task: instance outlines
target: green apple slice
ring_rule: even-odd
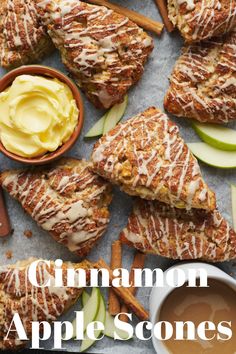
[[[106,310],[105,305],[105,303],[103,297],[100,291],[99,290],[100,302],[99,309],[94,321],[98,321],[103,323],[105,327]],[[85,333],[84,339],[82,342],[80,349],[80,352],[84,352],[85,351],[93,345],[96,340],[90,339]],[[98,338],[102,332],[102,330],[99,330],[95,331],[95,338]],[[90,297],[87,302],[87,304],[90,300]],[[89,296],[88,293],[87,295]]]
[[[109,314],[107,310],[106,312],[106,317],[105,326],[104,335],[111,338],[114,338],[114,332],[116,332],[119,337],[127,341],[128,335],[126,331],[123,331],[115,327],[114,321],[114,317]]]
[[[193,126],[195,130],[201,139],[205,142],[212,146],[222,150],[231,151],[236,151],[236,130],[230,129],[226,127],[220,125],[214,124],[208,124],[196,122],[192,122]]]
[[[217,149],[205,143],[201,142],[202,143],[188,143],[188,146],[194,155],[200,160],[208,165],[224,169],[236,168],[236,151],[225,151]]]
[[[103,134],[105,134],[115,127],[118,122],[120,121],[124,114],[127,107],[128,101],[128,96],[126,95],[123,102],[121,104],[117,104],[112,107],[108,112],[105,120],[103,130]]]
[[[105,113],[93,126],[87,133],[85,136],[85,138],[91,138],[99,136],[103,134],[104,123],[107,116],[107,113]]]
[[[88,301],[90,297],[90,294],[86,291],[84,290],[82,294],[82,306],[84,307]]]
[[[91,296],[86,304],[83,308],[84,316],[84,332],[86,329],[88,324],[93,321],[99,311],[100,301],[101,295],[100,297],[100,292],[99,288],[94,287],[92,290]]]
[[[84,313],[84,324],[83,331],[85,331],[87,327],[88,324],[94,320],[98,312],[100,304],[100,298],[101,298],[99,289],[97,288],[93,288],[91,295],[88,301],[82,310]],[[72,323],[73,325],[73,337],[71,338],[75,338],[76,336],[76,318],[75,318]]]
[[[233,220],[234,230],[236,230],[236,185],[231,185],[231,189],[232,203],[232,214]]]
[[[114,334],[115,330],[116,332],[119,336],[121,338],[125,340],[126,340],[128,336],[127,332],[117,329],[114,324],[114,317],[110,315],[108,311],[106,311],[105,322],[105,326],[104,335],[106,336],[114,339]],[[86,304],[90,297],[90,295],[85,291],[83,291],[82,298],[82,302],[83,306]]]

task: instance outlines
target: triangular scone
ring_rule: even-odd
[[[193,209],[188,211],[170,207],[164,203],[147,201],[136,199],[133,210],[128,220],[128,225],[121,233],[120,237],[123,243],[127,243],[132,246],[145,253],[155,254],[173,259],[179,259],[183,260],[192,259],[202,259],[213,262],[230,260],[236,258],[236,232],[230,227],[228,223],[217,210],[210,212],[203,210]]]
[[[201,122],[220,123],[226,123],[236,119],[236,31],[222,37],[216,38],[184,47],[181,56],[177,61],[170,79],[170,86],[165,97],[164,104],[166,110],[177,116],[196,119]]]
[[[230,31],[236,26],[236,0],[168,0],[168,14],[171,21],[179,30],[184,39],[189,42],[205,40],[206,39],[214,36],[218,36]]]
[[[89,163],[84,160],[68,159],[64,159],[50,168],[45,167],[33,169],[10,171],[3,172],[0,176],[0,182],[3,188],[8,191],[10,195],[19,201],[23,207],[44,230],[49,231],[56,241],[65,245],[71,251],[82,257],[86,255],[106,230],[109,220],[109,215],[108,206],[111,201],[111,186],[105,181],[89,170]]]
[[[37,12],[34,0],[1,0],[0,13],[0,65],[6,68],[11,68],[26,64],[37,62],[46,54],[50,53],[54,47],[48,35],[45,27],[40,22],[40,18]]]
[[[146,60],[153,48],[153,43],[152,38],[134,23],[127,18],[103,6],[97,6],[76,0],[54,0],[50,1],[36,0],[38,8],[43,22],[48,28],[48,32],[56,47],[60,50],[63,62],[71,73],[78,84],[84,91],[93,104],[99,108],[108,108],[123,100],[124,96],[129,88],[139,80],[143,72]]]
[[[145,199],[158,200],[179,208],[199,208],[209,210],[215,210],[215,196],[203,180],[198,163],[179,134],[179,130],[176,124],[170,121],[167,116],[157,109],[152,107],[125,122],[118,125],[112,130],[100,139],[95,145],[92,156],[93,170],[111,182],[119,185],[123,191],[131,195],[139,196]]]
[[[38,259],[31,258],[27,260],[20,261],[13,265],[0,266],[0,350],[10,349],[15,351],[21,347],[25,346],[28,342],[19,340],[16,332],[12,330],[9,335],[8,339],[5,338],[11,323],[14,314],[18,313],[23,324],[28,338],[30,339],[32,334],[31,327],[31,321],[46,321],[50,322],[54,321],[71,307],[76,301],[81,294],[83,289],[78,287],[78,281],[75,287],[67,287],[67,269],[85,269],[87,276],[87,280],[89,280],[89,270],[94,267],[90,262],[86,261],[78,263],[63,262],[62,271],[63,283],[64,287],[55,287],[55,265],[53,261],[50,261],[50,266],[43,261],[38,263],[36,270],[36,278],[40,285],[46,284],[50,280],[50,286],[42,287],[33,286],[29,280],[28,273],[30,264]]]

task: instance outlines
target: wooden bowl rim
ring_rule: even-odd
[[[56,69],[49,67],[41,65],[27,65],[14,69],[3,76],[0,80],[0,92],[4,91],[14,80],[18,76],[26,74],[31,75],[37,75],[49,77],[56,78],[60,81],[65,83],[71,90],[76,103],[79,110],[78,122],[76,126],[74,131],[68,141],[66,142],[56,150],[52,152],[49,152],[39,157],[32,158],[28,158],[22,157],[8,151],[3,145],[0,140],[0,150],[4,155],[13,160],[18,162],[35,165],[47,164],[59,158],[69,150],[70,150],[77,140],[81,132],[83,126],[84,116],[84,111],[82,98],[78,88],[72,80],[67,76],[60,71]]]

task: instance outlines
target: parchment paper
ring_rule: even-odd
[[[154,38],[155,48],[145,68],[144,75],[138,84],[129,93],[129,102],[127,110],[123,119],[127,119],[151,106],[156,106],[163,109],[163,100],[168,84],[168,77],[179,54],[183,42],[178,33],[168,34],[165,30],[161,37],[151,34]],[[1,248],[0,257],[0,264],[13,263],[21,259],[25,259],[32,256],[55,260],[59,257],[65,261],[78,261],[78,258],[61,245],[54,241],[50,235],[40,229],[32,219],[26,214],[18,203],[6,195],[7,204],[14,232],[12,236],[0,241]],[[119,233],[126,224],[132,204],[132,198],[114,188],[114,198],[110,209],[111,213],[111,221],[106,233],[89,255],[89,259],[96,260],[102,256],[108,263],[110,260],[111,241],[118,238]],[[236,170],[223,170],[212,168],[200,163],[203,175],[210,187],[216,191],[219,209],[231,223],[231,204],[230,183],[236,183]],[[129,341],[115,341],[105,337],[102,341],[96,343],[88,352],[95,353],[110,353],[114,350],[121,354],[150,354],[155,352],[152,345],[151,340],[143,341],[136,339]],[[95,109],[83,94],[85,110],[85,122],[80,138],[68,155],[80,158],[89,158],[95,140],[84,140],[83,137],[90,127],[103,115],[102,111]],[[152,18],[161,21],[157,8],[153,0],[119,0],[115,1],[120,4],[126,6]],[[173,118],[177,123],[186,142],[191,142],[199,140],[187,120],[180,118]],[[172,265],[172,261],[156,256],[148,256],[145,266],[152,268],[160,267],[164,269]],[[52,55],[44,60],[42,64],[56,68],[66,72],[60,60],[59,54],[56,50]],[[123,257],[123,266],[129,269],[133,259],[134,249],[124,248]],[[143,288],[138,291],[138,298],[147,309],[151,289]],[[0,166],[1,170],[9,168],[19,167],[19,165],[0,154]],[[219,264],[219,266],[236,278],[236,268],[232,262]],[[72,340],[64,343],[63,347],[70,351],[79,352],[80,343]],[[62,318],[65,319],[72,319],[74,310],[80,307],[79,302],[74,308]],[[53,349],[53,340],[42,343],[42,348]],[[28,239],[22,234],[28,229],[33,232],[32,238]],[[7,260],[5,254],[10,249],[13,253],[12,259]],[[4,70],[0,68],[0,77],[4,74]],[[236,128],[236,123],[230,125]],[[102,293],[107,294],[104,288]]]

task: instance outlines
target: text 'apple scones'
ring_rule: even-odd
[[[0,65],[6,68],[10,68],[20,66],[20,65],[32,63],[41,59],[46,54],[52,51],[53,47],[54,47],[46,31],[45,27],[41,25],[34,0],[2,0],[0,8]]]
[[[139,80],[143,72],[144,66],[148,56],[153,48],[153,41],[145,32],[134,23],[127,18],[103,6],[98,6],[92,5],[76,0],[57,0],[47,1],[37,0],[37,4],[44,23],[48,27],[48,32],[56,47],[60,50],[63,62],[71,73],[78,84],[84,91],[93,104],[100,108],[108,108],[117,103],[122,101],[128,89]]]
[[[3,172],[0,176],[0,181],[4,189],[8,191],[10,195],[19,201],[23,207],[44,230],[49,231],[56,241],[65,245],[71,251],[80,256],[85,256],[90,250],[106,230],[109,220],[109,214],[108,207],[112,198],[110,185],[101,178],[89,170],[89,163],[84,160],[68,159],[64,159],[50,168],[41,168]]]
[[[121,233],[120,237],[123,243],[127,243],[132,246],[145,253],[154,254],[174,259],[179,259],[183,260],[192,259],[202,259],[213,262],[230,260],[236,258],[236,234],[235,232],[217,210],[209,212],[204,210],[192,209],[188,211],[174,208],[166,204],[155,201],[148,201],[136,199],[133,210],[128,220],[128,225]]]
[[[189,42],[197,41],[224,34],[228,32],[236,26],[236,0],[168,0],[168,14],[171,21],[179,30],[184,39]]]
[[[12,329],[9,333],[9,337],[5,339],[14,314],[18,313],[23,325],[28,338],[30,339],[32,335],[31,321],[45,321],[50,322],[54,321],[71,307],[76,301],[81,294],[83,289],[76,287],[67,287],[67,269],[84,269],[87,274],[87,280],[89,280],[89,270],[93,267],[91,263],[87,261],[80,263],[63,262],[62,268],[63,287],[56,287],[54,274],[56,266],[54,262],[50,261],[48,265],[43,261],[38,263],[36,270],[36,278],[40,286],[50,281],[50,286],[45,286],[39,287],[33,286],[29,280],[28,273],[30,264],[38,259],[31,258],[27,260],[19,261],[13,265],[8,265],[0,266],[0,350],[15,350],[25,346],[28,342],[19,340],[17,332]]]
[[[175,66],[170,79],[170,86],[165,97],[164,104],[165,108],[174,115],[196,119],[201,122],[220,123],[226,123],[236,119],[236,32],[231,32],[230,34],[217,38],[184,47],[182,53]]]
[[[156,199],[179,208],[190,208],[192,207],[211,210],[215,209],[215,196],[203,180],[198,163],[179,134],[179,130],[176,124],[170,121],[166,115],[156,108],[152,107],[123,123],[121,123],[104,136],[96,143],[92,154],[93,170],[111,182],[119,185],[123,191],[131,195],[139,196],[145,199],[155,200]]]

